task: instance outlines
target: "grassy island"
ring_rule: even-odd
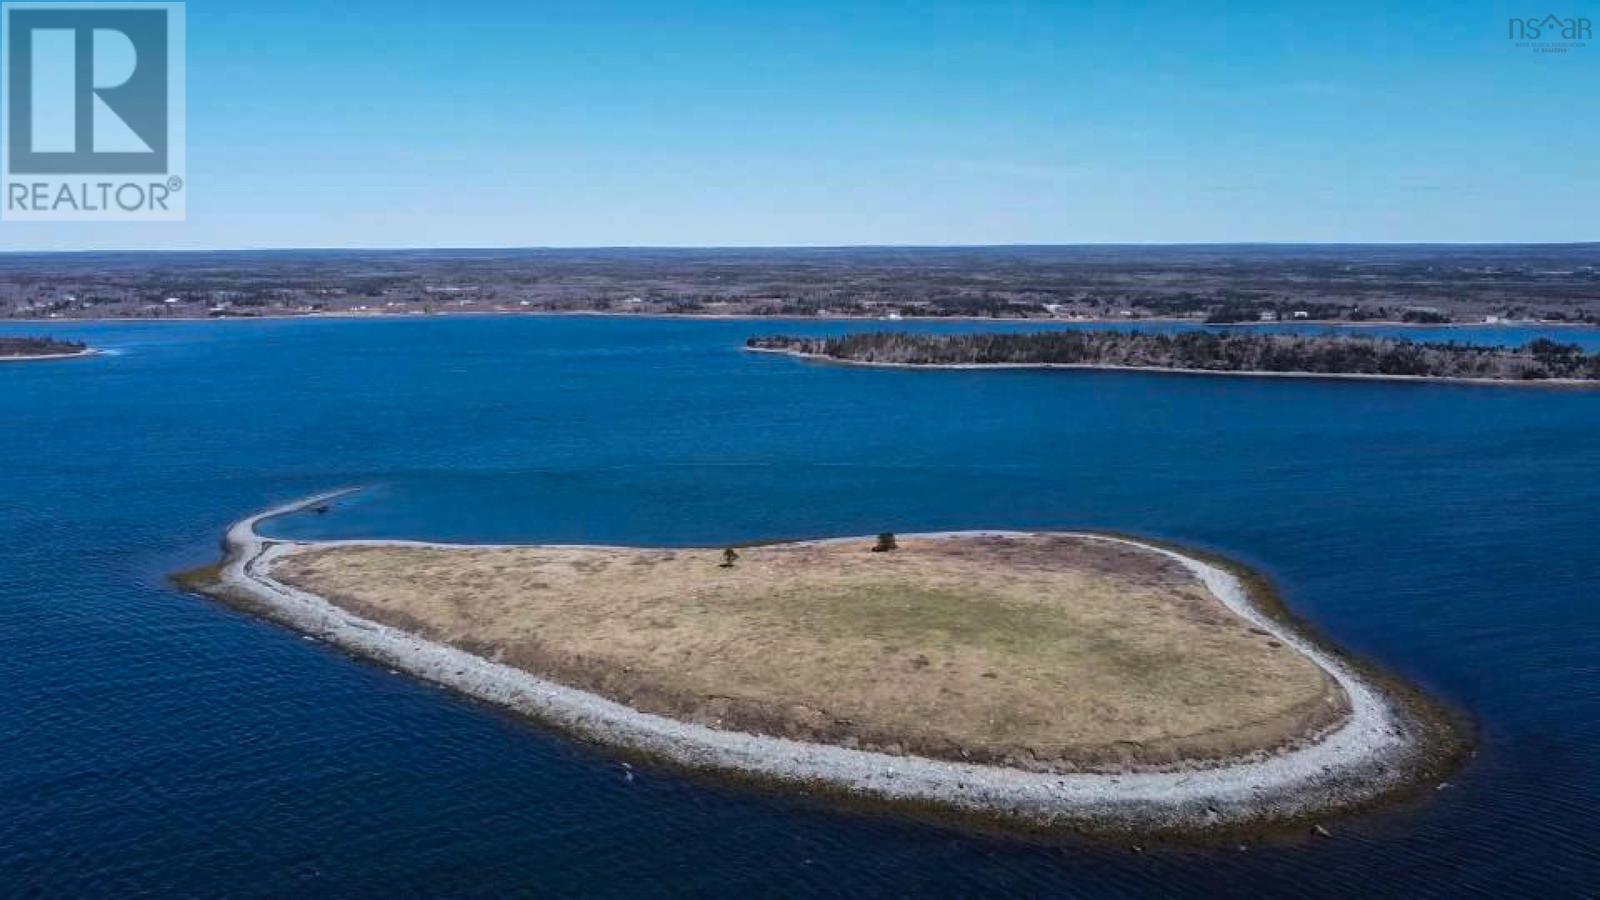
[[[88,346],[82,343],[45,338],[0,336],[0,360],[19,360],[57,358],[84,355],[90,352]]]
[[[1109,330],[1074,330],[1032,333],[936,334],[877,332],[831,337],[759,337],[748,340],[748,349],[859,364],[917,367],[1046,366],[1226,373],[1248,373],[1451,379],[1511,382],[1600,382],[1600,353],[1586,353],[1578,346],[1540,339],[1520,348],[1417,342],[1369,337],[1211,332],[1152,333]]]
[[[1132,539],[1098,534],[974,532],[869,537],[700,549],[454,545],[399,541],[294,542],[260,537],[261,520],[328,504],[332,493],[257,514],[229,528],[223,562],[179,576],[179,583],[347,650],[640,758],[939,815],[1104,834],[1219,834],[1284,826],[1396,793],[1455,766],[1462,745],[1452,719],[1425,697],[1311,640],[1278,606],[1266,584],[1235,565]]]
[[[730,566],[716,550],[338,547],[290,555],[275,566],[275,578],[358,613],[650,712],[714,727],[943,759],[991,762],[1037,770],[1113,769],[1232,757],[1304,741],[1343,718],[1348,706],[1340,688],[1310,661],[1232,614],[1176,561],[1137,547],[1069,536],[977,537],[902,540],[893,552],[873,552],[868,542],[775,545],[743,548]]]

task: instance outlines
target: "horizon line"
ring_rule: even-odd
[[[777,251],[1021,249],[1120,248],[1245,248],[1264,247],[1287,248],[1431,247],[1444,248],[1499,247],[1600,247],[1600,239],[1563,241],[1121,241],[1045,243],[959,243],[940,244],[908,243],[833,244],[608,244],[586,245],[375,245],[307,246],[278,245],[215,247],[80,249],[0,249],[0,257],[145,254],[150,255],[173,255],[210,253],[457,252],[611,251]]]

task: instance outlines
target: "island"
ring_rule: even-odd
[[[823,337],[757,337],[747,340],[747,350],[787,354],[807,359],[875,366],[950,368],[1000,367],[1141,370],[1183,373],[1448,380],[1533,384],[1600,384],[1600,353],[1587,353],[1579,346],[1541,338],[1517,349],[1456,343],[1426,343],[1373,337],[1201,331],[1159,332],[1095,329],[1019,333],[943,334],[872,332]]]
[[[0,336],[0,362],[21,361],[34,361],[73,358],[91,355],[95,352],[85,344],[46,338]]]
[[[291,541],[263,538],[256,527],[265,518],[327,505],[325,495],[252,516],[229,529],[222,563],[180,577],[187,589],[233,604],[370,659],[496,704],[636,758],[942,816],[1093,834],[1188,835],[1293,826],[1402,792],[1449,769],[1463,746],[1452,718],[1418,693],[1322,645],[1294,622],[1263,581],[1231,563],[1149,541],[1106,534],[990,531],[827,539],[713,548],[463,545],[402,541]]]

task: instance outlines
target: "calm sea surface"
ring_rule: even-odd
[[[710,895],[1486,895],[1575,896],[1600,893],[1600,392],[1071,372],[901,372],[825,367],[738,351],[752,333],[844,331],[842,324],[507,318],[7,326],[4,331],[83,337],[115,354],[85,361],[0,366],[0,895]],[[1482,726],[1481,754],[1452,784],[1413,807],[1334,823],[1332,840],[1213,851],[1034,846],[646,772],[630,783],[607,755],[166,586],[169,571],[211,561],[225,525],[267,505],[350,484],[370,487],[325,515],[278,522],[279,534],[687,545],[757,539],[983,527],[1119,529],[1215,548],[1270,571],[1295,607],[1345,645],[1404,673],[1467,711]],[[1452,329],[1427,336],[1518,343],[1536,332]],[[1550,335],[1600,349],[1600,332],[1556,330]]]

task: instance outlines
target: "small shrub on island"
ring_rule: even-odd
[[[733,568],[740,556],[734,548],[730,547],[723,550],[723,561],[720,567],[725,568]]]
[[[882,533],[878,535],[876,545],[872,548],[872,552],[887,552],[895,550],[897,546],[896,536],[892,533]]]

